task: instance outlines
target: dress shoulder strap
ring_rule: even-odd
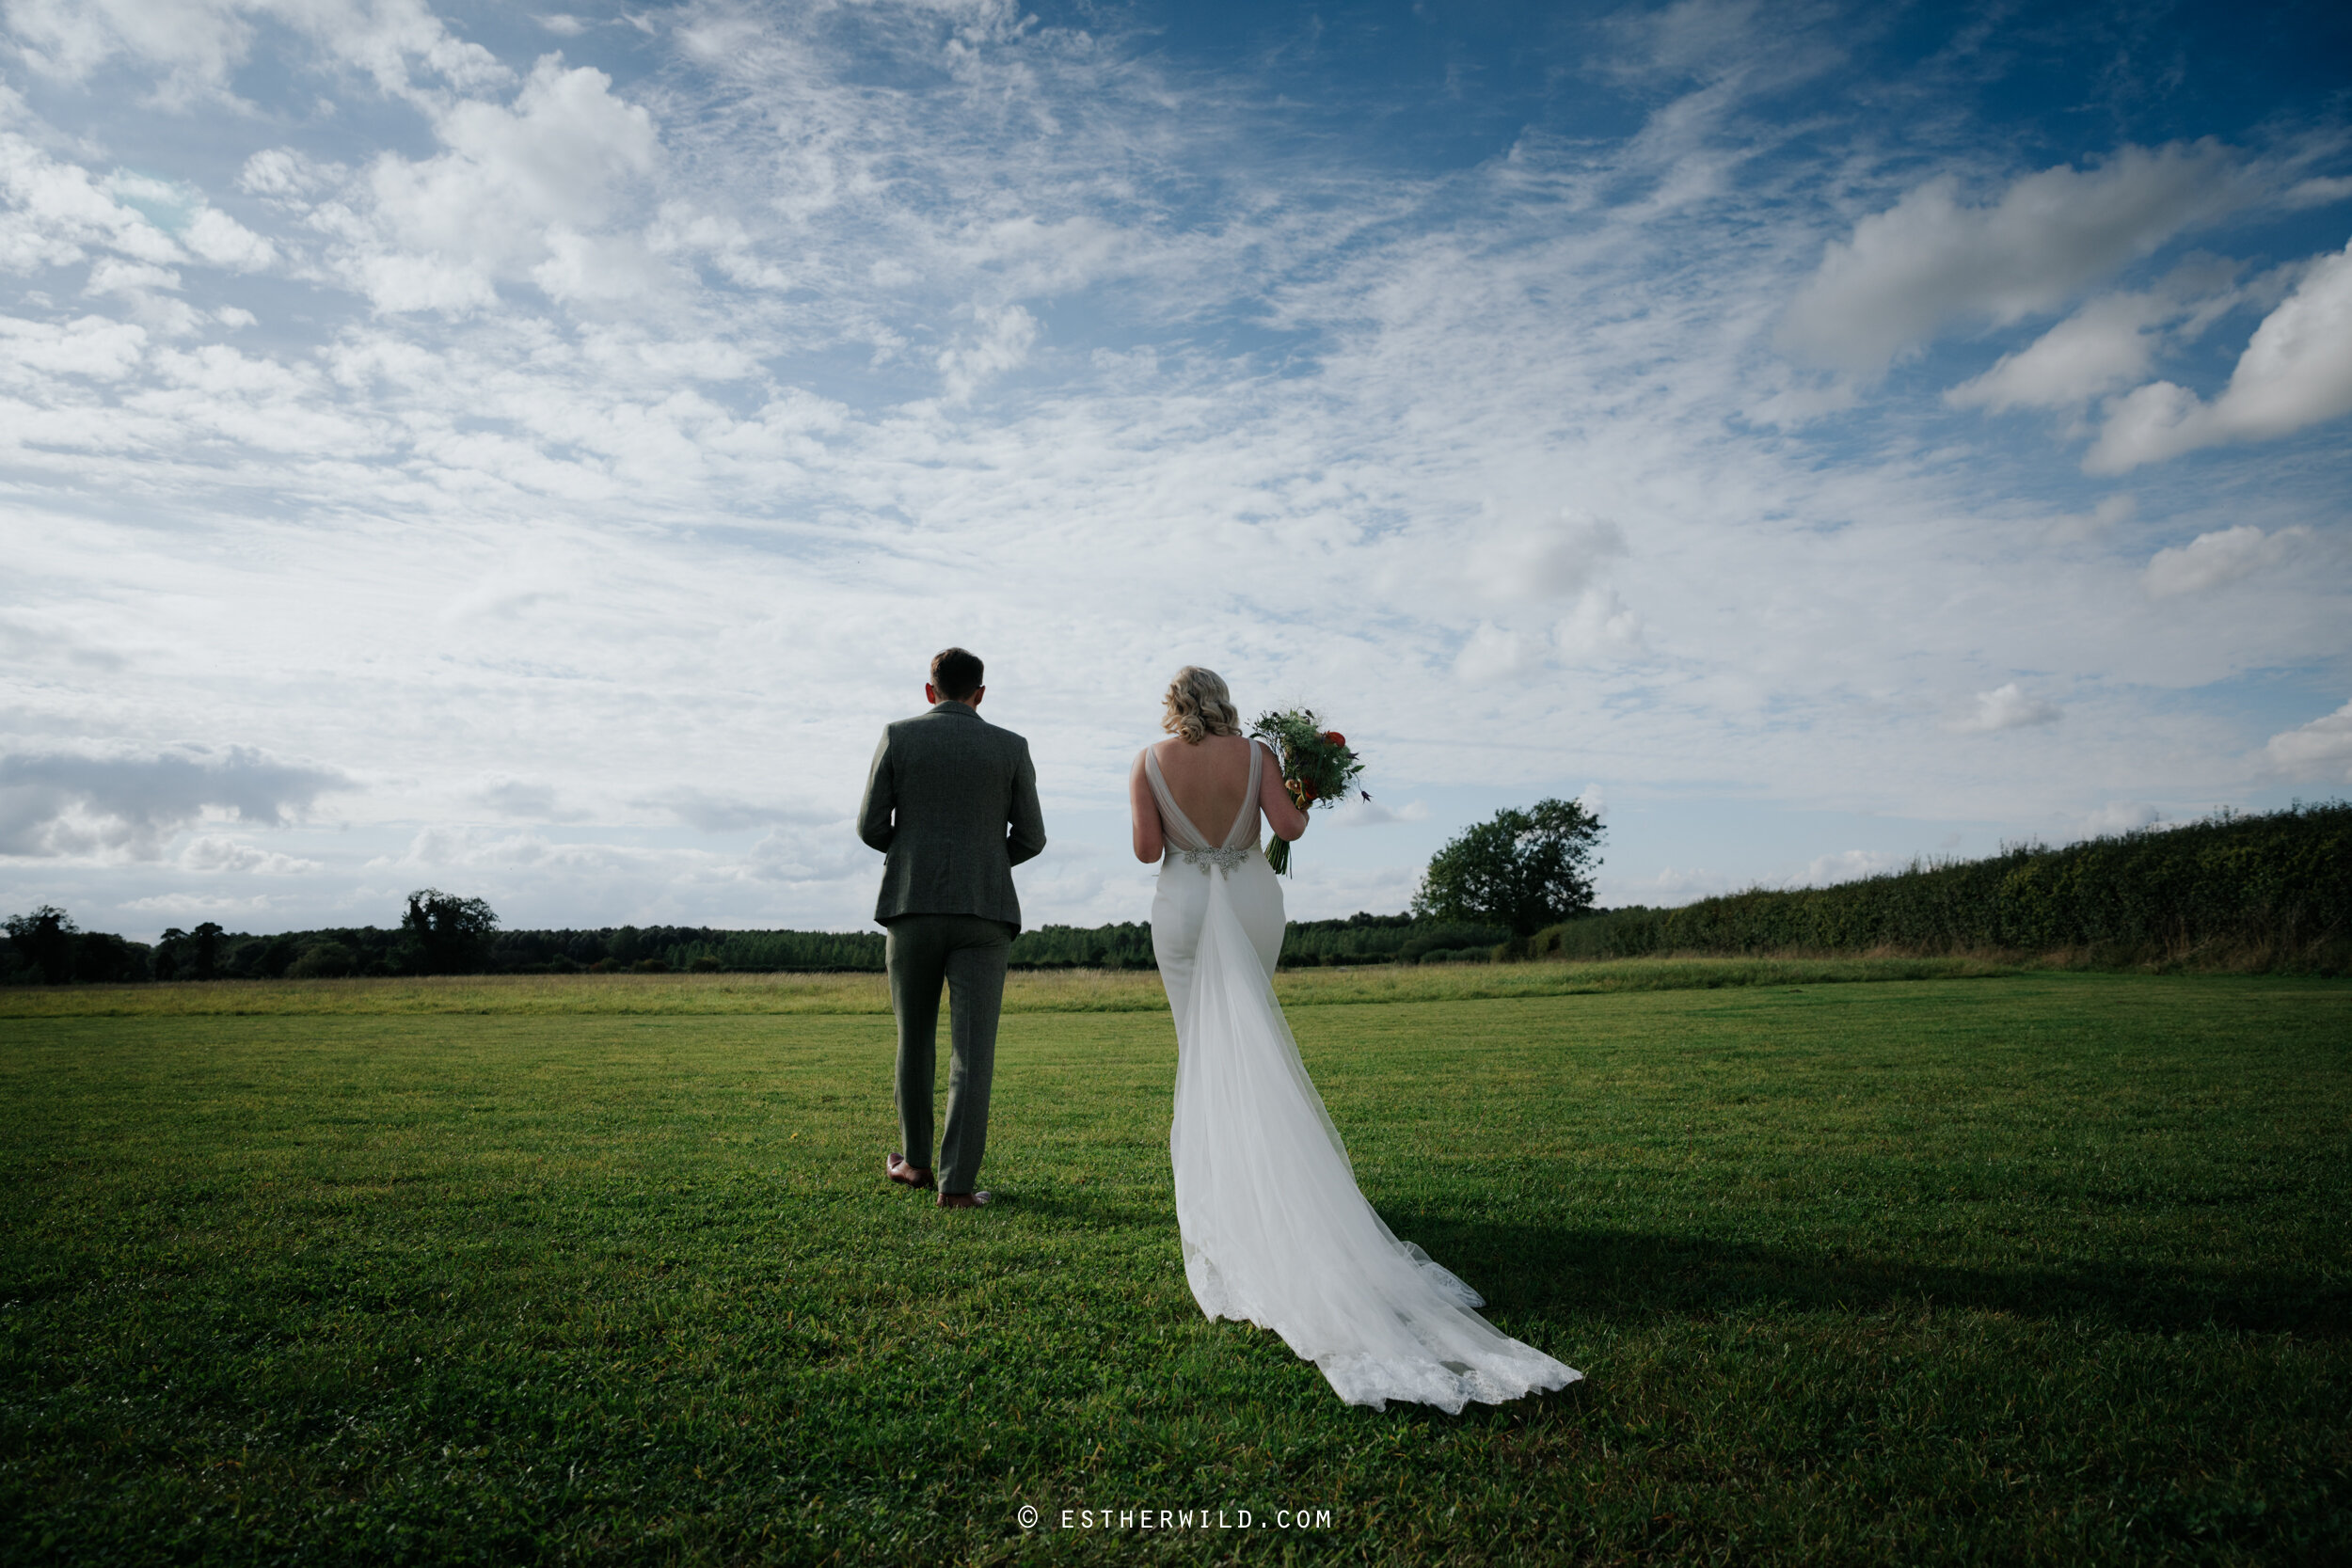
[[[1224,839],[1223,847],[1231,848],[1255,842],[1259,796],[1266,752],[1263,743],[1253,739],[1248,744],[1250,761],[1247,790],[1234,821]]]
[[[1147,780],[1162,816],[1164,837],[1173,842],[1179,849],[1204,849],[1211,846],[1176,803],[1168,786],[1152,747],[1147,746],[1142,754]]]

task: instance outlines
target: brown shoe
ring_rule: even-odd
[[[886,1173],[889,1180],[921,1190],[933,1188],[934,1184],[933,1173],[929,1169],[914,1166],[906,1161],[901,1153],[892,1152],[886,1158]]]
[[[964,1209],[981,1207],[993,1202],[993,1194],[987,1191],[963,1194],[953,1194],[943,1191],[939,1193],[936,1200],[939,1207],[946,1209]]]

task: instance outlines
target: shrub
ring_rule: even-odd
[[[1014,968],[1049,968],[1150,969],[1155,967],[1148,925],[1131,922],[1096,927],[1077,927],[1052,925],[1020,933],[1011,945],[1008,962]]]
[[[300,979],[345,977],[353,974],[357,966],[357,956],[342,942],[330,940],[314,943],[303,950],[285,971],[286,977]]]
[[[635,973],[653,974],[669,973],[670,966],[666,960],[657,958],[647,958],[639,960],[631,967]]]
[[[1396,949],[1396,961],[1407,964],[1425,961],[1427,956],[1438,951],[1476,950],[1482,958],[1494,944],[1508,938],[1511,933],[1497,926],[1451,923],[1428,923],[1420,927]]]
[[[707,974],[718,973],[722,968],[721,960],[714,955],[705,954],[693,959],[689,967],[692,973]]]

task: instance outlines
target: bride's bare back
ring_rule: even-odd
[[[1250,772],[1249,748],[1259,743],[1241,736],[1211,735],[1193,744],[1175,737],[1150,748],[1176,806],[1200,831],[1218,838],[1241,813]],[[1166,839],[1159,811],[1146,776],[1143,756],[1139,753],[1131,774],[1131,806],[1134,821],[1134,849],[1139,862],[1157,862],[1163,854]],[[1305,831],[1307,816],[1292,800],[1275,767],[1263,768],[1257,804],[1273,833],[1293,842]]]

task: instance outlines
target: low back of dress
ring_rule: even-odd
[[[1161,815],[1164,838],[1174,850],[1194,852],[1241,849],[1256,844],[1257,800],[1263,778],[1263,747],[1253,740],[1249,745],[1250,758],[1248,785],[1239,812],[1222,840],[1211,843],[1176,803],[1156,758],[1156,748],[1147,747],[1143,752],[1147,778]]]

